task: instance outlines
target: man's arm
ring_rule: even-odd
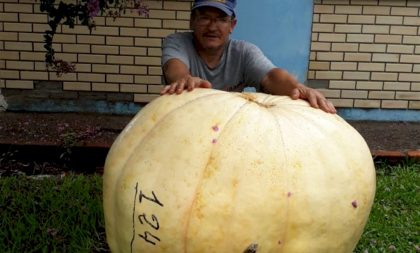
[[[161,92],[161,94],[172,94],[176,93],[178,94],[182,93],[185,88],[190,91],[197,87],[206,88],[212,88],[211,84],[207,81],[200,78],[191,76],[187,66],[179,59],[174,58],[169,60],[164,64],[163,68],[163,72],[165,80],[168,85],[165,86]]]
[[[308,101],[312,107],[321,109],[326,112],[331,113],[336,113],[336,110],[333,104],[329,101],[318,91],[314,89],[308,87],[300,83],[291,75],[286,71],[279,68],[274,68],[267,73],[264,77],[261,83],[261,86],[264,92],[275,95],[284,95],[289,96],[293,99],[304,99]]]

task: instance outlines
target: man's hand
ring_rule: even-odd
[[[195,88],[212,88],[212,87],[211,83],[198,77],[193,77],[190,75],[188,75],[184,77],[174,82],[173,82],[169,85],[165,86],[161,92],[161,95],[166,94],[172,94],[177,93],[175,94],[180,94],[185,90],[191,91]]]
[[[163,70],[166,82],[170,85],[165,86],[160,93],[161,95],[168,94],[181,94],[185,90],[191,91],[195,88],[210,88],[212,87],[211,83],[198,77],[194,77],[190,75],[188,68],[181,60],[174,58],[165,63],[163,67]]]
[[[274,68],[262,79],[261,85],[264,91],[270,94],[277,95],[285,95],[290,97],[293,99],[302,99],[307,100],[312,107],[317,108],[329,113],[336,113],[336,110],[333,104],[325,98],[323,94],[316,90],[308,87],[300,83],[291,75],[284,70],[278,68]]]
[[[307,100],[312,107],[317,108],[329,113],[336,113],[336,110],[333,104],[329,101],[318,91],[314,89],[307,87],[303,85],[299,85],[299,87],[292,90],[290,96],[293,99],[302,99]]]

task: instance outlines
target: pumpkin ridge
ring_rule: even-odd
[[[320,138],[328,138],[329,131],[321,131],[324,125],[320,122],[319,122],[317,117],[313,115],[308,116],[306,112],[312,110],[317,110],[312,108],[305,105],[299,104],[283,104],[286,108],[280,106],[270,111],[273,113],[273,116],[280,128],[281,123],[280,119],[284,119],[290,122],[291,126],[303,130],[297,132],[305,132],[301,125],[296,125],[294,118],[299,117],[303,119],[307,122],[312,122],[310,128],[316,132],[315,136],[323,136]],[[288,198],[287,205],[288,203],[287,216],[285,219],[285,224],[287,227],[291,218],[290,213],[290,198]],[[283,246],[287,245],[287,237],[289,229],[286,229],[286,233],[284,235],[284,239],[281,240]],[[289,114],[282,113],[291,111],[293,112],[293,117],[289,117]],[[286,154],[285,156],[286,161],[290,160]],[[326,225],[324,226],[329,227],[330,219]],[[307,110],[301,110],[303,105]],[[290,190],[288,196],[293,194]],[[308,141],[312,143],[314,141],[310,139]],[[287,184],[288,188],[290,184],[288,180]],[[287,145],[284,142],[283,144],[286,148]],[[324,208],[329,209],[331,208],[323,206]],[[288,166],[293,166],[287,162]],[[305,145],[308,143],[301,143]],[[340,156],[344,156],[341,153]],[[320,160],[324,159],[320,157]],[[289,174],[287,178],[290,178]],[[319,153],[322,155],[322,152]],[[288,173],[288,170],[285,171]],[[284,139],[281,140],[284,141]]]
[[[314,111],[319,112],[315,109],[308,107],[308,110],[298,110],[294,105],[286,110],[291,110],[294,114],[303,119],[307,122],[312,122],[311,131],[316,131],[316,136],[322,136],[321,138],[327,139],[332,131],[328,129],[324,129],[326,125],[331,125],[331,121],[320,121],[316,114],[308,114],[309,110],[316,110]],[[342,129],[341,133],[347,132],[352,128],[346,121],[342,120],[334,115],[329,115],[337,120],[339,125],[342,126],[340,129]],[[333,143],[333,147],[330,149],[335,151],[333,152],[343,151],[337,147],[338,143]],[[347,154],[341,153],[330,154],[336,157],[336,156],[345,157]],[[327,223],[325,223],[325,227],[328,228],[333,224],[331,220],[327,220]],[[319,150],[319,159],[323,160],[327,157],[323,157],[324,153]],[[326,207],[324,202],[323,207],[330,210],[332,209],[331,207],[332,203],[328,203],[331,205]],[[347,248],[352,245],[342,245],[341,250]],[[274,112],[280,113],[280,109],[286,109],[277,107]],[[334,129],[333,130],[340,128],[337,125],[333,125]],[[281,114],[282,118],[289,116]],[[353,234],[357,234],[359,232],[354,230]],[[333,192],[338,189],[332,189],[332,193]],[[321,131],[322,128],[326,131]],[[348,166],[352,168],[355,166]],[[310,145],[317,143],[315,142]],[[300,104],[296,106],[301,106]],[[323,111],[319,113],[324,113]],[[349,204],[351,201],[349,199]],[[280,119],[280,117],[277,118]],[[310,140],[312,142],[314,141]]]
[[[133,154],[138,147],[143,144],[143,143],[147,138],[159,124],[164,121],[165,117],[166,118],[175,111],[178,110],[184,106],[185,106],[203,98],[208,98],[209,96],[213,96],[220,95],[220,93],[216,93],[214,94],[207,94],[200,97],[189,100],[182,104],[182,105],[175,107],[169,111],[165,113],[165,115],[158,121],[154,123],[152,128],[150,128],[148,132],[144,135],[142,139],[137,142],[137,145],[133,146],[133,147],[127,157],[130,158],[134,155]],[[120,168],[125,168],[127,163],[130,161],[127,158]],[[116,181],[121,181],[121,177],[125,176],[123,175],[125,174],[121,173],[120,172],[119,177]],[[121,143],[125,136],[120,136],[123,138],[118,138],[121,140],[119,140]],[[119,198],[113,198],[116,200]],[[115,190],[113,192],[116,194]]]
[[[172,113],[182,107],[188,104],[192,103],[201,99],[202,98],[207,98],[211,96],[222,95],[224,94],[218,92],[216,93],[211,93],[203,95],[187,101],[165,113],[163,117],[153,124],[153,125],[143,137],[130,149],[130,153],[127,155],[127,159],[125,159],[125,162],[121,164],[118,168],[113,167],[112,170],[123,170],[128,166],[126,166],[129,161],[133,156],[133,155],[139,146],[142,145],[147,138],[153,131],[153,129]],[[133,128],[126,126],[122,133],[111,147],[110,154],[113,150],[117,150],[119,145],[125,141],[127,137],[127,133]],[[111,198],[113,201],[114,206],[118,206],[118,202],[119,198],[117,197],[118,191],[114,190],[118,187],[114,186],[113,190],[109,190],[106,192],[112,194]],[[123,182],[122,178],[125,178],[125,173],[120,172],[118,178],[113,181],[117,182]],[[112,220],[119,219],[115,215]],[[136,121],[128,123],[133,125]],[[107,196],[106,199],[110,199],[110,196]],[[110,226],[115,227],[115,225],[113,224]],[[110,170],[109,166],[106,170]],[[107,159],[110,157],[108,154]],[[115,185],[114,183],[110,185]],[[110,221],[108,218],[108,222]],[[113,214],[116,215],[116,213]]]
[[[191,218],[194,206],[195,206],[197,198],[200,194],[198,189],[202,187],[202,183],[205,179],[204,178],[206,174],[205,172],[211,163],[213,159],[212,156],[213,151],[215,147],[213,145],[210,152],[208,161],[203,169],[203,171],[196,189],[195,191],[194,198],[191,203],[188,213],[187,217],[188,217],[185,228],[183,237],[184,253],[188,253],[187,249],[188,233],[190,225]],[[244,100],[244,103],[234,112],[233,112],[224,125],[224,126],[220,131],[218,140],[220,137],[223,133],[223,131],[237,114],[247,105],[250,105],[250,101]]]
[[[264,106],[264,101],[260,102],[254,101],[247,98],[242,97],[240,97],[246,99],[243,109],[246,109],[251,107],[255,105],[255,104],[259,106],[259,107],[262,111],[266,111],[272,106]],[[239,186],[242,183],[238,180],[240,172],[241,171],[237,171],[236,175],[235,173],[235,178],[237,183],[237,187],[235,187],[235,190],[232,195],[231,202],[233,203],[237,203],[238,196]],[[231,205],[229,222],[231,223],[235,223],[234,221],[237,217],[236,212],[237,206],[238,205],[235,204]],[[244,253],[250,252],[250,253],[254,252],[258,252],[258,246],[259,248],[258,242],[253,242],[245,249]],[[232,226],[229,226],[229,231],[231,231],[226,234],[236,234],[234,233],[237,232],[232,230]]]
[[[269,114],[271,115],[275,123],[278,127],[279,136],[281,136],[281,144],[283,147],[283,156],[285,161],[286,167],[289,166],[289,158],[285,152],[286,148],[286,144],[284,138],[284,133],[282,130],[282,126],[281,121],[280,123],[277,116],[276,118],[275,112],[274,110],[268,109]],[[290,184],[289,180],[285,180],[286,184],[286,188],[288,197],[286,203],[286,209],[285,222],[285,227],[288,227],[289,222],[290,218],[290,197],[289,195],[291,194],[290,190]],[[285,238],[287,238],[287,230],[288,232],[287,228],[279,241],[281,251],[279,253],[283,252],[282,248],[284,247],[285,243]],[[289,174],[287,168],[286,170],[282,170],[286,173],[286,178],[289,179]],[[277,106],[273,108],[280,108]],[[286,194],[286,192],[283,193]]]

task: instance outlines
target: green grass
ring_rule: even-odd
[[[4,253],[56,252],[62,253],[67,252],[73,253],[80,252],[100,252],[103,247],[104,236],[104,226],[102,206],[102,182],[100,176],[71,175],[63,178],[31,179],[27,177],[5,177],[0,179],[0,252]]]
[[[356,252],[366,252],[370,253],[381,252],[399,252],[403,253],[420,252],[420,163],[412,163],[414,162],[403,165],[393,166],[380,166],[377,170],[377,188],[375,200],[371,214],[363,235],[356,249]]]
[[[54,178],[36,179],[25,177],[0,177],[0,253],[47,252],[73,253],[84,252],[108,252],[105,240],[102,204],[102,179],[100,175],[70,175],[63,178]],[[391,166],[382,165],[377,170],[377,190],[375,202],[364,233],[356,249],[356,253],[393,252],[405,253],[416,252],[416,247],[420,246],[419,232],[420,228],[420,198],[419,194],[420,172],[420,163],[406,163],[405,165]]]

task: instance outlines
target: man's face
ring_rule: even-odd
[[[236,20],[228,16],[222,11],[216,8],[209,7],[205,7],[197,10],[193,16],[191,20],[191,29],[193,30],[196,41],[202,49],[208,49],[212,50],[222,48],[229,39],[229,35],[233,30],[236,24]]]

